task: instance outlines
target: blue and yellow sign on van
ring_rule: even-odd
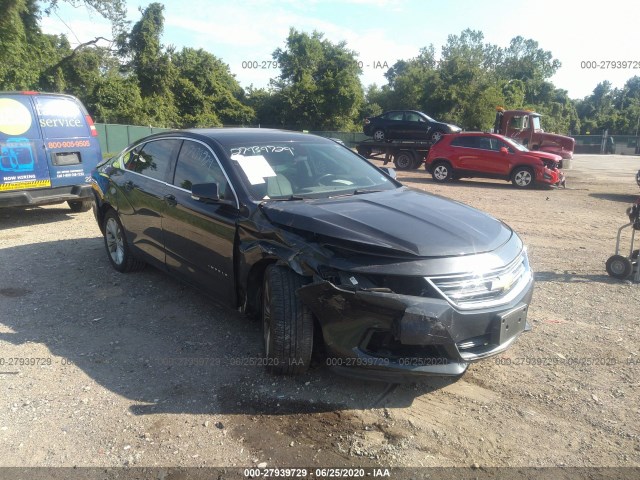
[[[69,201],[71,206],[91,200],[90,173],[102,158],[96,130],[92,120],[82,103],[76,98],[68,95],[31,92],[0,92],[0,206],[31,205]]]

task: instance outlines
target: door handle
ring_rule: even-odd
[[[135,185],[131,180],[124,182],[123,187],[125,191],[131,191],[135,186]]]
[[[174,195],[168,194],[169,195],[165,195],[164,198],[165,202],[167,205],[172,207],[177,205],[177,200]]]

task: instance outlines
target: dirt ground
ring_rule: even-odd
[[[363,382],[337,376],[320,363],[303,376],[285,379],[268,375],[254,362],[262,353],[260,325],[211,301],[206,296],[151,268],[136,274],[119,274],[110,267],[92,212],[72,214],[66,206],[0,210],[0,466],[325,466],[486,466],[640,467],[640,285],[609,279],[603,265],[614,250],[616,229],[628,220],[624,211],[640,192],[634,180],[640,157],[578,156],[567,173],[568,189],[517,190],[505,182],[473,179],[439,186],[422,170],[399,172],[399,179],[411,186],[458,200],[486,211],[512,226],[526,240],[537,284],[529,315],[534,330],[522,336],[504,356],[474,364],[459,381],[433,379],[399,385]]]

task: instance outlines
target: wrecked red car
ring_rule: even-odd
[[[446,135],[436,144],[431,147],[425,162],[425,167],[437,182],[444,182],[454,179],[478,177],[500,179],[511,181],[516,187],[523,188],[531,187],[536,184],[560,186],[565,184],[564,175],[559,167],[561,156],[541,151],[531,151],[517,142],[500,135],[480,132],[466,132],[457,134]]]

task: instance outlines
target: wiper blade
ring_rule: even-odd
[[[352,193],[355,195],[365,194],[372,193],[377,193],[383,191],[379,189],[357,189]]]
[[[304,200],[308,198],[306,197],[292,194],[292,195],[286,197],[276,198],[270,198],[267,200],[282,201],[289,201]]]

